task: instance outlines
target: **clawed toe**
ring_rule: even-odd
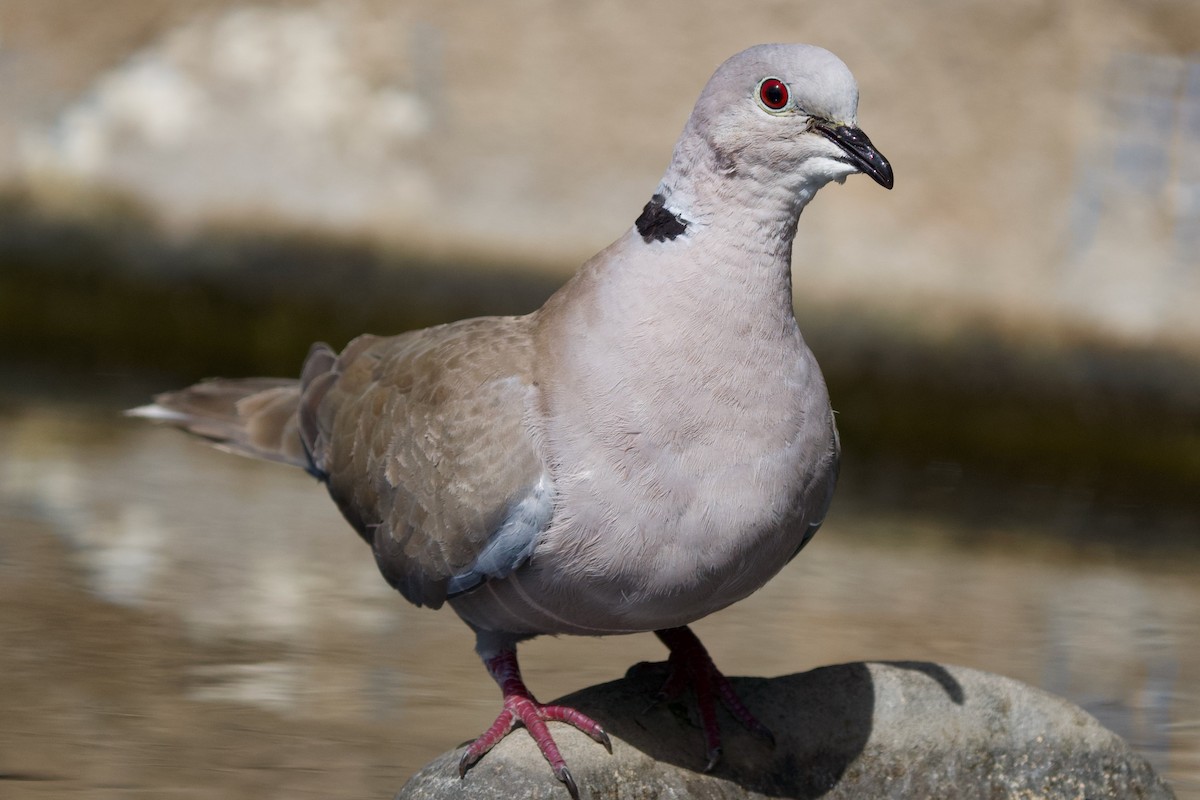
[[[707,761],[703,771],[705,774],[712,772],[722,757],[723,752],[721,747],[715,747],[717,748],[710,749],[707,754]]]
[[[502,688],[504,708],[493,724],[479,737],[467,746],[459,762],[459,774],[461,778],[486,754],[518,726],[525,728],[551,767],[555,777],[564,784],[573,800],[580,800],[578,787],[547,727],[547,722],[561,722],[572,726],[606,748],[609,753],[613,752],[611,739],[599,724],[581,712],[566,706],[540,704],[528,691],[521,679],[514,652],[504,651],[485,662],[490,672]]]
[[[575,709],[564,706],[538,706],[539,714],[542,720],[563,722],[572,726],[584,733],[607,749],[610,754],[612,753],[612,744],[609,736],[598,723]]]
[[[555,776],[565,785],[572,799],[573,800],[580,800],[580,794],[576,783],[572,775],[567,767],[564,766],[560,769],[555,769]]]
[[[546,725],[547,721],[563,722],[576,728],[603,746],[611,754],[613,750],[610,737],[595,721],[575,710],[562,706],[542,706],[530,697],[509,696],[505,700],[505,709],[489,729],[465,749],[459,763],[460,778],[518,725],[526,729],[551,767],[555,776],[565,785],[573,800],[579,800],[578,787]]]
[[[715,666],[706,650],[689,628],[683,627],[655,632],[670,650],[669,665],[670,671],[654,702],[679,695],[686,687],[690,689],[695,698],[707,749],[705,772],[713,770],[720,760],[722,753],[720,729],[717,722],[716,705],[718,700],[737,721],[750,732],[775,747],[775,739],[771,731],[753,715],[737,695],[731,683]]]

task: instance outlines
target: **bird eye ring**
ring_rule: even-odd
[[[786,84],[777,78],[769,77],[761,81],[758,88],[758,99],[765,109],[772,112],[781,111],[789,105],[790,93]]]

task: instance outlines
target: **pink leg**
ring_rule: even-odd
[[[738,697],[728,679],[718,671],[706,650],[690,628],[684,626],[655,632],[670,650],[669,660],[670,672],[660,692],[662,698],[673,698],[690,685],[696,699],[707,750],[707,761],[705,772],[712,771],[721,756],[721,738],[716,713],[716,702],[718,698],[732,716],[750,731],[774,745],[774,738],[770,731],[754,717]]]
[[[503,710],[489,729],[468,746],[459,762],[460,777],[519,724],[525,727],[550,765],[556,777],[563,782],[574,800],[579,800],[578,788],[559,751],[546,725],[547,721],[563,722],[573,726],[612,751],[611,741],[599,724],[576,710],[563,706],[544,705],[538,702],[527,689],[521,677],[515,650],[507,649],[484,661],[485,665],[503,692]]]

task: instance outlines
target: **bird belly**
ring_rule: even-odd
[[[560,633],[601,634],[654,630],[689,623],[751,594],[784,566],[824,512],[835,470],[836,446],[828,395],[815,360],[801,339],[788,305],[777,319],[739,326],[738,336],[724,328],[737,318],[729,308],[716,329],[708,329],[721,315],[686,306],[658,309],[672,335],[641,329],[655,315],[624,306],[606,306],[606,313],[630,316],[618,326],[627,338],[581,337],[558,330],[559,372],[541,381],[539,439],[555,489],[555,515],[526,565],[453,601],[456,611],[476,628],[520,634]]]
[[[604,635],[662,629],[686,624],[734,603],[758,589],[788,562],[809,532],[809,523],[823,515],[827,481],[832,480],[832,460],[823,464],[821,448],[811,441],[799,442],[750,464],[714,466],[711,457],[704,475],[669,475],[675,491],[646,497],[648,484],[662,485],[667,475],[652,481],[633,475],[598,492],[596,475],[574,486],[588,488],[587,495],[559,497],[574,512],[553,523],[530,562],[503,580],[490,581],[476,591],[452,600],[455,610],[474,627],[523,635],[554,634]]]

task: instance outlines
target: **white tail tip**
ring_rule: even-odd
[[[172,422],[180,422],[189,419],[188,415],[161,406],[157,404],[149,404],[130,409],[123,412],[125,416],[136,417],[157,421]]]

